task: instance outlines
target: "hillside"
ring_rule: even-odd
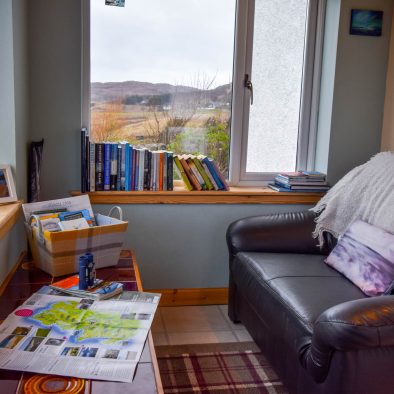
[[[134,81],[126,81],[124,82],[107,82],[103,83],[99,82],[93,82],[91,85],[91,101],[97,103],[108,101],[118,100],[130,96],[137,96],[146,97],[167,95],[180,94],[190,94],[203,93],[212,99],[210,100],[227,102],[231,88],[231,84],[222,85],[210,90],[201,90],[193,87],[178,85],[174,85],[163,83],[154,83]]]

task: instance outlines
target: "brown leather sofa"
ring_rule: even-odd
[[[394,296],[368,297],[342,275],[325,264],[324,260],[335,244],[336,239],[327,237],[325,249],[320,249],[311,235],[315,225],[313,213],[306,211],[299,213],[279,214],[246,218],[233,223],[228,227],[227,238],[230,260],[229,301],[229,316],[235,322],[242,322],[246,327],[264,354],[270,361],[291,394],[386,394],[394,392]]]

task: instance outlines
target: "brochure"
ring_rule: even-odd
[[[79,297],[91,298],[94,299],[101,300],[110,298],[117,294],[121,293],[123,290],[123,285],[119,283],[110,281],[104,281],[99,279],[95,279],[94,285],[90,288],[86,290],[79,290],[79,275],[75,275],[62,280],[51,284],[50,287],[65,293]]]
[[[88,379],[94,379],[124,382],[131,382],[160,299],[160,294],[133,292],[123,292],[117,300],[96,301],[68,296],[51,295],[52,290],[56,295],[56,291],[45,286],[41,291],[33,295],[12,313],[0,326],[0,368],[28,372],[70,376]]]

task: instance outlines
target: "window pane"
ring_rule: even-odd
[[[232,75],[235,16],[235,0],[126,0],[125,7],[106,6],[104,0],[91,0],[91,131],[94,140],[117,141],[122,140],[156,149],[168,149],[178,153],[205,154],[215,159],[223,171],[227,172],[229,159]]]
[[[254,90],[254,103],[250,109],[246,172],[264,172],[295,171],[301,90],[305,34],[307,11],[307,0],[257,0],[255,6],[255,14],[253,48],[252,79]]]

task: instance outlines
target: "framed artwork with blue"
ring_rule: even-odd
[[[374,36],[382,36],[383,11],[352,9],[351,14],[350,33],[351,35]]]

